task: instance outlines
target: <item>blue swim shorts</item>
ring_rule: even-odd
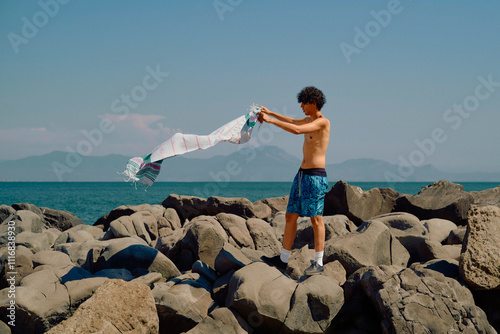
[[[290,193],[287,209],[287,213],[294,213],[298,214],[302,217],[314,217],[319,215],[323,215],[324,207],[324,199],[328,186],[328,181],[326,172],[324,168],[320,168],[304,169],[300,168],[293,182]]]

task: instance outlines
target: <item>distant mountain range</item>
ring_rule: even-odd
[[[300,160],[280,148],[272,146],[265,146],[257,148],[245,148],[226,156],[217,156],[206,159],[198,159],[181,156],[165,160],[162,164],[162,169],[157,181],[213,181],[217,182],[238,181],[291,181],[296,173],[300,165]],[[51,153],[39,156],[33,156],[16,160],[6,160],[0,161],[0,181],[121,181],[125,177],[117,173],[123,171],[129,158],[121,155],[93,156],[83,157],[79,160],[65,152],[56,151]],[[431,165],[426,165],[409,170],[401,170],[400,166],[376,159],[353,159],[337,164],[326,165],[329,181],[334,182],[340,180],[351,182],[384,182],[389,181],[426,182],[445,180],[460,182],[495,182],[500,181],[500,173],[483,173],[479,172],[461,173],[449,173],[440,170]]]

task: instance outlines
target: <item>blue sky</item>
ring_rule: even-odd
[[[257,103],[279,112],[303,117],[295,96],[304,86],[313,85],[323,90],[328,100],[322,112],[331,120],[332,130],[326,163],[337,163],[354,158],[376,158],[394,163],[431,164],[446,171],[500,171],[500,130],[500,45],[497,41],[500,34],[500,2],[491,0],[473,1],[305,1],[85,1],[71,0],[11,1],[1,0],[0,5],[0,160],[43,154],[56,150],[75,150],[86,138],[84,133],[103,133],[85,153],[93,155],[116,153],[130,156],[143,155],[176,132],[206,134],[244,113],[250,104]],[[266,123],[256,134],[249,145],[276,145],[297,156],[301,154],[302,137],[274,130]],[[234,152],[240,147],[222,144],[211,150],[193,153],[194,158]],[[112,125],[105,134],[101,128],[102,119],[111,119]],[[458,112],[453,105],[465,105],[469,109]],[[162,73],[156,81],[151,75],[152,70]]]

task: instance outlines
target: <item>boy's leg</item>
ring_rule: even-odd
[[[283,249],[288,250],[286,251],[291,251],[294,241],[296,235],[297,227],[297,221],[299,217],[299,214],[286,212],[285,216],[286,220],[286,224],[284,234],[283,245]]]
[[[325,238],[325,229],[322,215],[317,215],[319,216],[311,217],[311,221],[314,233],[314,238],[315,252],[323,252],[324,250]]]
[[[314,217],[311,217],[311,220],[314,232],[314,237],[315,251],[314,262],[305,271],[305,275],[310,275],[317,274],[323,272],[323,261],[325,238],[325,231],[323,219],[323,215],[318,215]]]

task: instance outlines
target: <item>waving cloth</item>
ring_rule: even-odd
[[[200,135],[176,133],[171,138],[155,148],[151,153],[141,157],[135,157],[129,160],[123,174],[129,178],[127,181],[139,182],[151,186],[154,182],[160,171],[162,161],[169,158],[196,150],[209,148],[221,142],[230,142],[236,144],[241,144],[250,140],[252,130],[256,123],[257,119],[257,114],[261,110],[255,105],[251,105],[249,113],[238,118],[222,126],[208,135]]]

